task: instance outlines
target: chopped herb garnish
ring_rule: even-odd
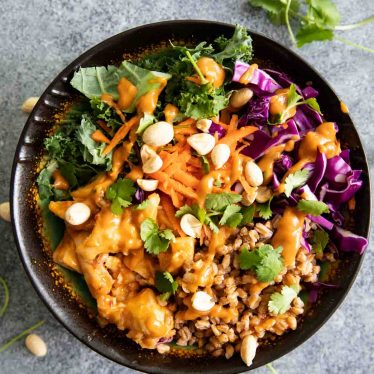
[[[318,229],[313,232],[312,240],[312,248],[313,252],[318,254],[323,253],[323,252],[327,245],[329,241],[329,236],[327,232],[321,229]]]
[[[159,229],[157,224],[152,218],[147,218],[141,223],[140,230],[140,235],[145,247],[147,252],[154,255],[167,251],[171,240],[175,239],[174,235],[170,229],[162,230]]]
[[[228,193],[224,192],[226,193],[213,194],[209,194],[206,196],[205,205],[206,209],[211,210],[218,211],[222,211],[225,209],[231,204],[239,203],[242,199],[241,195],[233,193]]]
[[[303,212],[314,216],[318,216],[324,213],[328,213],[330,212],[328,207],[324,202],[313,200],[300,200],[297,205],[298,210]]]
[[[299,170],[292,174],[288,175],[286,179],[285,178],[285,183],[284,188],[285,188],[284,192],[287,197],[290,197],[291,194],[294,189],[301,186],[305,185],[308,179],[310,174],[308,170],[306,169],[301,169],[303,170]]]
[[[112,202],[111,209],[113,213],[119,215],[123,213],[123,209],[131,205],[132,197],[135,193],[136,189],[132,180],[124,178],[119,178],[116,183],[111,185],[106,192],[106,198]]]
[[[155,281],[155,285],[158,291],[161,293],[160,298],[164,301],[166,301],[171,295],[175,293],[178,287],[178,283],[174,280],[172,275],[168,272],[162,272],[158,271],[156,272]]]
[[[256,278],[261,282],[269,282],[275,279],[275,278],[283,269],[283,259],[281,255],[282,251],[282,246],[274,249],[271,245],[267,244],[260,247],[250,251],[249,252],[248,247],[244,246],[241,251],[239,258],[240,268],[243,270],[252,270],[256,273]]]
[[[289,310],[291,306],[292,301],[296,298],[301,288],[297,285],[293,285],[291,286],[283,286],[281,292],[276,292],[271,295],[268,304],[268,308],[270,312],[278,315],[283,314]]]

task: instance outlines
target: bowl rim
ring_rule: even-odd
[[[39,288],[40,281],[36,273],[28,263],[29,256],[22,236],[19,230],[18,213],[20,203],[14,192],[14,187],[17,167],[19,162],[18,158],[27,131],[31,125],[31,121],[38,107],[44,105],[43,99],[62,77],[76,69],[89,55],[99,51],[108,44],[118,39],[126,38],[127,35],[142,29],[157,27],[163,25],[173,25],[178,24],[186,26],[191,25],[221,26],[234,29],[235,25],[219,21],[198,19],[176,19],[144,24],[126,30],[107,38],[88,49],[77,57],[57,74],[40,96],[39,100],[30,114],[19,137],[12,166],[10,189],[11,222],[13,234],[20,259],[27,275],[32,285],[39,297],[50,312],[66,330],[81,342],[100,355],[122,366],[143,372],[154,373],[175,373],[175,370],[157,367],[147,368],[137,362],[128,361],[126,365],[106,352],[101,351],[93,345],[86,335],[80,335],[74,330],[73,323],[68,324],[58,312],[51,307],[50,296]],[[360,258],[352,277],[342,296],[317,325],[310,329],[305,335],[303,340],[296,341],[291,345],[286,347],[272,358],[272,362],[289,353],[304,343],[318,331],[330,318],[341,305],[352,287],[361,268],[365,253]],[[288,55],[299,60],[317,75],[321,80],[340,101],[339,96],[322,75],[302,57],[294,51],[260,32],[247,28],[250,34],[261,37],[283,49]],[[358,145],[362,150],[364,162],[368,171],[367,177],[369,192],[369,218],[367,224],[366,237],[369,241],[371,229],[371,217],[370,213],[371,207],[371,185],[370,170],[368,166],[367,155],[359,134],[349,114],[348,114],[353,130],[357,134]],[[217,370],[217,374],[239,373],[252,370],[261,366],[245,367],[241,371]],[[185,372],[177,370],[180,374]]]

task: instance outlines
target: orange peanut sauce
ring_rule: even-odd
[[[239,82],[246,85],[247,84],[249,84],[255,71],[258,67],[258,65],[257,64],[253,64],[245,71],[241,77],[240,76]]]

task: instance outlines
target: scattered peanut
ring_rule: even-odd
[[[144,132],[142,138],[145,144],[152,146],[163,146],[169,143],[173,140],[174,134],[174,130],[172,124],[168,123],[169,122],[160,121],[148,127]]]
[[[199,133],[190,136],[187,139],[188,144],[194,149],[195,149],[197,153],[201,155],[205,155],[212,151],[215,145],[215,139],[212,135],[204,133]]]
[[[197,121],[196,126],[197,128],[205,133],[209,133],[209,129],[212,123],[212,120],[206,119],[201,119]]]
[[[251,191],[244,191],[242,195],[242,204],[246,206],[248,206],[252,205],[256,198],[257,194],[257,187],[253,187],[252,186]]]
[[[4,202],[0,204],[0,218],[4,220],[5,221],[9,222],[11,221],[10,210],[10,206],[9,202]]]
[[[137,183],[138,185],[142,190],[150,192],[156,190],[158,185],[158,181],[153,179],[137,179]]]
[[[25,340],[25,344],[28,350],[34,355],[38,357],[42,357],[46,355],[47,351],[47,347],[43,339],[37,335],[35,334],[31,334],[27,336]]]
[[[24,101],[21,108],[25,113],[29,113],[31,112],[38,101],[39,99],[39,97],[31,97]]]
[[[250,101],[253,96],[253,92],[251,89],[247,88],[243,88],[233,92],[230,97],[229,103],[232,108],[234,109],[238,109],[242,107]]]
[[[202,312],[207,312],[211,310],[214,307],[215,303],[213,299],[209,294],[204,291],[198,291],[193,295],[191,300],[192,302],[192,307],[196,310]]]
[[[262,171],[258,165],[256,163],[252,161],[248,161],[245,166],[245,170],[244,171],[246,180],[252,187],[256,187],[260,186],[263,182],[263,175]]]
[[[256,198],[256,201],[260,203],[264,203],[268,201],[271,197],[272,196],[272,192],[271,189],[265,186],[262,186],[258,187]]]
[[[256,353],[257,347],[258,345],[257,340],[254,336],[250,335],[248,335],[243,338],[240,350],[241,357],[244,362],[247,366],[251,365]]]
[[[181,228],[184,233],[189,236],[195,238],[199,238],[201,233],[202,225],[200,221],[194,216],[191,214],[186,214],[182,216],[180,223]]]
[[[72,204],[66,211],[65,214],[65,221],[72,225],[78,225],[82,224],[88,220],[91,214],[91,212],[90,208],[86,204],[79,202]]]
[[[220,169],[228,160],[230,156],[230,148],[228,145],[224,144],[217,144],[213,149],[211,155],[211,159],[216,169]]]
[[[158,155],[152,148],[145,144],[145,145],[142,146],[140,153],[143,165],[142,166],[143,172],[148,174],[153,173],[161,169],[163,162],[161,158]]]

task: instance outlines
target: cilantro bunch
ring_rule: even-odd
[[[374,49],[363,46],[352,42],[335,34],[336,31],[345,31],[354,29],[374,21],[374,15],[354,24],[344,25],[339,25],[340,19],[340,14],[334,3],[330,0],[249,0],[249,4],[253,6],[265,10],[271,22],[277,26],[282,25],[286,25],[292,43],[299,48],[308,43],[315,41],[328,41],[334,38],[346,44],[374,54]],[[295,24],[297,28],[296,33],[292,30]]]

